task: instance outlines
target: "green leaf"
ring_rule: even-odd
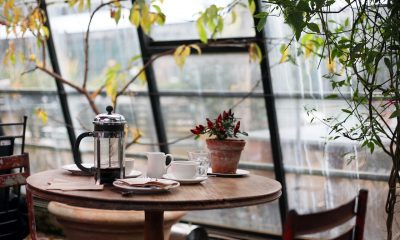
[[[259,31],[260,32],[264,27],[266,23],[266,19],[267,21],[266,17],[264,18],[260,18],[260,19],[257,24],[256,28],[258,32]]]
[[[374,150],[375,145],[371,140],[368,144],[368,148],[370,149],[370,153],[372,154]]]
[[[385,57],[384,60],[384,62],[388,69],[391,69],[392,68],[391,63],[389,58]]]
[[[389,118],[391,118],[400,117],[400,109],[396,109],[390,116]]]
[[[166,17],[163,13],[159,13],[158,15],[157,13],[157,17],[156,20],[157,24],[162,26],[163,25],[165,24]]]
[[[344,23],[345,26],[349,26],[349,18],[346,18],[345,22]]]
[[[369,142],[368,140],[365,140],[361,146],[361,147],[365,147]]]
[[[237,18],[237,14],[235,10],[232,10],[231,15],[231,24],[235,23]]]
[[[341,109],[341,111],[349,114],[352,114],[352,111],[348,109]]]
[[[255,13],[256,8],[255,1],[253,0],[248,0],[248,4],[250,12],[252,15]]]
[[[253,16],[256,18],[261,18],[259,19],[264,18],[265,18],[270,14],[267,12],[259,12],[261,13],[257,13],[257,14]]]
[[[119,21],[121,17],[121,8],[117,8],[119,9],[115,12],[114,20],[115,19],[116,24],[118,24]]]
[[[157,13],[161,13],[162,12],[160,7],[157,5],[152,5],[153,8],[156,9]]]
[[[196,23],[197,30],[199,34],[200,39],[203,43],[207,43],[208,41],[207,34],[203,24],[203,19],[201,18],[199,18]]]
[[[326,95],[325,99],[337,99],[338,97],[338,95],[336,94],[331,94],[327,96]]]
[[[315,32],[320,33],[320,30],[318,24],[314,23],[308,23],[307,26],[309,29]]]
[[[217,27],[216,25],[217,32],[220,32],[221,33],[223,29],[224,26],[223,19],[221,16],[218,16]]]
[[[141,19],[139,8],[136,4],[131,8],[129,19],[132,24],[137,27],[139,26],[140,22],[140,17]]]

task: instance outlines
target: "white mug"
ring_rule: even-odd
[[[136,160],[132,159],[125,159],[124,166],[125,164],[125,175],[128,176],[130,175],[128,174],[132,173],[130,172],[134,170],[134,161]]]
[[[162,177],[166,172],[167,167],[171,164],[166,165],[166,159],[168,155],[171,159],[171,162],[173,162],[174,158],[171,154],[166,154],[162,152],[147,152],[147,159],[148,157],[147,166],[147,177],[156,178],[162,178]]]
[[[199,166],[199,163],[194,161],[173,161],[172,163],[171,161],[170,172],[175,178],[180,179],[193,179],[197,177],[198,170]]]

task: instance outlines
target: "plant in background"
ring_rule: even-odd
[[[241,135],[247,136],[249,135],[245,132],[240,131],[240,121],[234,117],[234,113],[230,109],[219,114],[217,118],[212,121],[208,118],[206,118],[207,124],[205,125],[198,125],[193,129],[189,130],[196,135],[196,139],[200,137],[200,135],[207,134],[209,138],[214,137],[219,140],[224,140],[230,138],[238,138],[238,134]]]
[[[259,20],[257,28],[262,30],[268,16],[273,13],[282,16],[287,24],[293,29],[293,35],[289,43],[281,49],[282,56],[281,63],[292,59],[289,52],[289,46],[297,40],[299,44],[298,53],[304,53],[306,59],[313,55],[318,57],[319,63],[325,61],[328,72],[324,77],[330,84],[336,94],[329,95],[324,99],[339,99],[345,102],[341,110],[337,115],[319,119],[315,108],[308,109],[308,114],[329,127],[334,135],[332,139],[342,137],[359,142],[361,146],[369,149],[371,153],[378,147],[391,158],[393,164],[389,175],[387,199],[385,209],[387,213],[387,239],[392,239],[392,224],[397,222],[394,218],[399,195],[397,191],[400,180],[400,140],[400,46],[400,0],[348,0],[344,1],[324,0],[264,0],[264,11],[255,15]],[[339,20],[338,14],[346,18]]]

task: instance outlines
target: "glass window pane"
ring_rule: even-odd
[[[28,71],[33,69],[36,65],[26,60],[22,60],[22,58],[28,58],[28,56],[32,54],[36,55],[41,54],[36,47],[36,41],[33,37],[15,38],[6,39],[4,34],[0,33],[0,58],[2,63],[0,66],[0,90],[7,90],[54,90],[55,86],[54,79],[48,75],[38,70],[34,71]],[[7,61],[7,64],[4,64],[5,55],[11,41],[15,46],[15,55],[16,61],[14,65],[11,61]],[[50,69],[49,62],[47,61],[47,68]],[[5,28],[0,26],[0,32]]]
[[[272,234],[280,235],[282,231],[281,229],[279,208],[278,201],[275,201],[270,203],[239,208],[217,210],[201,211],[190,211],[184,218],[184,220],[227,228],[230,229],[251,231]],[[251,171],[251,173],[265,176],[270,178],[274,178],[273,172],[257,171]]]
[[[36,41],[30,33],[26,33],[23,38],[14,38],[13,33],[6,38],[5,29],[2,25],[0,28],[0,58],[3,63],[6,51],[11,41],[15,46],[15,65],[10,61],[6,64],[0,64],[0,121],[4,123],[17,122],[22,122],[24,114],[28,117],[27,122],[25,148],[25,152],[29,152],[30,158],[31,173],[42,171],[59,167],[64,163],[64,159],[72,159],[71,149],[66,130],[54,79],[48,75],[38,70],[34,71],[29,71],[36,67],[34,63],[22,59],[35,55],[38,60],[42,61],[41,56],[42,52],[38,50]],[[15,127],[3,127],[3,132],[7,135],[22,135],[22,128],[13,126]],[[17,138],[15,153],[19,153],[22,140]],[[48,56],[46,52],[46,68],[51,69]],[[39,117],[39,112],[43,113],[42,117]]]
[[[327,60],[325,59],[320,60],[318,56],[312,54],[308,57],[305,57],[305,53],[301,54],[299,50],[304,52],[304,48],[294,40],[288,50],[291,60],[280,63],[282,59],[282,48],[285,49],[293,35],[291,28],[285,23],[283,17],[269,17],[265,27],[265,30],[267,38],[268,53],[273,84],[275,94],[298,95],[302,96],[309,95],[316,97],[322,96],[325,94],[331,94],[334,92],[331,87],[331,82],[322,76],[329,73]],[[347,87],[343,87],[342,93],[349,93],[350,89]]]
[[[127,122],[127,137],[126,142],[127,144],[132,142],[135,135],[136,136],[140,133],[141,137],[139,138],[137,143],[132,143],[126,151],[127,154],[142,153],[149,151],[158,151],[158,145],[154,126],[152,112],[148,110],[151,109],[149,100],[147,96],[142,97],[134,96],[120,96],[116,112],[123,115]],[[71,115],[76,132],[79,134],[86,131],[93,131],[93,120],[96,115],[86,104],[82,104],[85,100],[78,94],[69,94],[68,100],[71,111]],[[93,162],[93,139],[89,138],[85,138],[82,142],[80,148],[82,151],[87,153],[87,158],[84,159],[88,162]],[[106,112],[105,107],[110,104],[108,99],[104,94],[98,98],[97,105],[101,112]]]
[[[388,189],[386,181],[378,181],[358,180],[354,178],[340,178],[321,176],[312,176],[300,174],[290,174],[286,173],[287,191],[289,195],[289,208],[298,210],[301,213],[316,212],[331,208],[336,207],[349,201],[355,197],[358,193],[359,189],[366,189],[369,191],[368,196],[366,223],[364,230],[365,239],[386,239],[386,224],[385,202]]]
[[[175,62],[172,56],[164,57],[157,60],[154,64],[155,74],[159,91],[201,91],[219,91],[242,92],[250,92],[254,87],[256,92],[262,92],[260,68],[258,63],[250,63],[249,54],[232,54],[204,54],[199,56],[193,55],[189,56],[186,60],[184,67],[180,69]]]
[[[233,1],[226,0],[220,1],[204,0],[190,1],[170,0],[165,2],[160,6],[166,17],[166,21],[165,25],[161,26],[156,25],[152,27],[150,36],[156,41],[183,40],[199,39],[199,37],[196,26],[196,21],[198,17],[198,13],[203,11],[212,4],[216,4],[219,7],[225,7]],[[222,34],[215,36],[218,38],[250,37],[255,35],[254,26],[254,22],[249,10],[245,7],[237,5],[233,9],[236,13],[236,19],[234,22],[230,13],[224,17],[224,29]],[[247,4],[246,1],[240,1]]]
[[[242,98],[223,98],[175,97],[161,97],[161,103],[163,111],[164,121],[169,141],[173,141],[187,136],[187,138],[169,146],[172,153],[176,156],[187,158],[187,151],[206,148],[204,137],[199,140],[195,140],[189,130],[197,124],[204,123],[206,117],[212,118],[217,116],[220,112],[227,109],[240,102],[233,110],[236,116],[240,118],[241,124],[241,129],[249,133],[249,137],[246,137],[246,145],[241,157],[240,164],[247,163],[255,163],[272,164],[272,159],[269,136],[263,136],[268,133],[268,129],[264,99],[262,98],[248,98],[241,103]],[[226,210],[194,211],[189,212],[185,219],[186,220],[223,227],[268,233],[281,234],[280,224],[279,207],[277,202],[243,208],[238,208]],[[250,170],[252,174],[264,175],[273,178],[273,173],[259,170]],[[245,167],[241,164],[240,168]]]
[[[23,92],[10,94],[0,93],[0,121],[4,123],[15,122],[21,122],[24,115],[28,116],[27,123],[26,133],[25,152],[29,152],[30,156],[30,164],[32,173],[56,168],[64,164],[68,160],[72,158],[69,141],[67,135],[63,117],[60,107],[57,93],[53,91],[46,92]],[[22,134],[22,129],[17,127],[3,127],[5,134],[9,134],[18,135]],[[35,112],[39,108],[48,115],[47,121],[43,121],[43,118],[39,118]],[[22,143],[18,139],[17,144]]]
[[[179,97],[162,97],[161,102],[163,113],[165,127],[169,141],[186,137],[188,138],[175,144],[170,145],[170,151],[175,154],[186,158],[188,149],[206,148],[204,138],[198,140],[194,140],[194,136],[190,131],[196,124],[205,124],[205,117],[216,118],[219,113],[230,108],[241,100],[240,98],[201,98],[193,97],[189,98]],[[267,123],[264,100],[261,97],[260,99],[248,98],[232,109],[236,117],[240,118],[242,131],[249,132],[249,137],[243,137],[246,141],[246,145],[241,158],[243,162],[249,162],[272,163],[272,159],[269,141],[269,136],[266,135]]]
[[[368,211],[367,212],[365,234],[366,239],[385,239],[385,225],[386,215],[384,209],[387,193],[386,180],[392,165],[391,160],[381,150],[377,150],[371,155],[368,150],[362,148],[360,143],[341,137],[335,140],[327,140],[335,134],[320,120],[332,117],[341,117],[341,109],[348,107],[346,100],[323,100],[323,96],[333,93],[330,81],[322,76],[328,72],[325,58],[319,64],[319,58],[312,56],[297,55],[297,46],[295,45],[289,49],[297,65],[289,62],[279,64],[282,54],[280,50],[281,45],[288,43],[287,38],[290,34],[290,30],[280,18],[269,18],[266,27],[268,37],[277,40],[271,40],[269,47],[269,55],[273,87],[277,98],[276,106],[283,159],[285,168],[290,209],[295,209],[302,213],[320,211],[338,206],[357,196],[359,188],[369,189]],[[351,94],[350,88],[342,87],[341,92],[345,94]],[[353,127],[355,122],[349,117],[346,127]],[[312,115],[307,114],[307,109],[315,109]],[[365,178],[370,180],[360,180]]]
[[[91,24],[89,43],[89,58],[88,87],[95,90],[105,83],[107,69],[120,63],[120,87],[137,73],[143,64],[140,59],[130,64],[130,59],[140,54],[139,42],[137,36],[137,30],[129,21],[128,17],[122,17],[117,25],[114,19],[110,19],[110,13],[108,8],[103,8],[95,14]],[[84,77],[84,38],[90,17],[90,13],[86,11],[78,12],[65,5],[50,5],[48,9],[51,26],[59,63],[63,77],[81,85]],[[147,87],[136,80],[130,89],[146,91]],[[122,8],[122,16],[129,16],[129,10]],[[96,5],[91,8],[95,9]]]

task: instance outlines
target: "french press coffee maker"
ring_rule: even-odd
[[[90,168],[85,167],[74,158],[76,164],[78,168],[87,173],[94,174],[95,178],[96,184],[111,184],[115,179],[124,178],[124,165],[125,133],[124,131],[126,123],[125,118],[119,114],[112,113],[113,107],[108,105],[106,108],[107,113],[103,113],[96,116],[93,121],[94,127],[94,132],[86,132],[79,135],[76,141],[73,149],[74,155],[79,154],[79,146],[82,139],[90,136],[94,138],[94,167]]]

